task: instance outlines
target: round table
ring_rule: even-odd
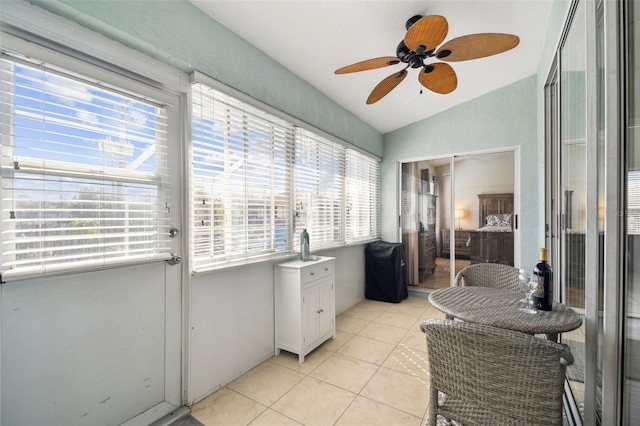
[[[554,302],[551,311],[538,311],[535,315],[518,310],[525,305],[520,300],[525,294],[509,290],[484,287],[464,286],[441,289],[430,293],[429,300],[435,308],[446,314],[448,318],[456,318],[467,322],[471,322],[523,332],[529,334],[546,334],[549,340],[557,341],[558,333],[571,331],[581,326],[583,317],[569,307],[559,302]]]

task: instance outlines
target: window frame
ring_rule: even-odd
[[[106,67],[40,46],[28,44],[30,53],[16,53],[24,50],[19,48],[25,41],[16,41],[13,36],[3,33],[3,41],[1,49],[6,60],[33,67],[44,66],[51,73],[80,81],[84,84],[100,86],[106,91],[116,93],[124,97],[135,99],[139,102],[174,110],[175,95],[139,82],[129,76],[116,73]],[[165,210],[170,211],[170,172],[164,158],[157,160],[164,163],[165,172],[160,174],[156,171],[146,172],[106,167],[100,168],[99,180],[96,176],[96,166],[80,163],[58,162],[48,159],[35,159],[22,158],[17,166],[22,172],[41,173],[46,163],[46,175],[51,176],[85,178],[89,183],[102,180],[106,177],[124,184],[146,180],[159,191],[159,199],[164,199]],[[109,258],[104,257],[104,247],[101,248],[103,258],[84,262],[72,260],[58,264],[48,264],[45,260],[39,265],[28,267],[1,268],[2,282],[37,277],[58,275],[104,269],[167,259],[171,257],[169,243],[165,237],[156,239],[160,244],[156,250],[152,249],[138,256],[122,255]],[[12,190],[14,172],[3,163],[3,191]],[[158,229],[150,232],[160,235],[168,235],[169,217],[168,212]],[[2,115],[2,126],[13,126],[14,111],[9,112],[5,110]],[[171,126],[176,117],[174,112],[167,110],[164,118],[165,126]],[[169,139],[165,138],[162,151],[153,154],[157,156],[168,156]],[[3,238],[3,252],[15,250],[15,243],[8,242]],[[7,200],[2,200],[2,210],[8,211]],[[4,127],[3,138],[13,138],[9,134]],[[37,58],[36,64],[31,58]],[[4,147],[5,152],[11,149]]]
[[[288,150],[291,154],[288,164],[288,189],[283,197],[288,204],[284,207],[285,218],[277,216],[284,214],[273,208],[271,221],[284,220],[286,224],[285,237],[289,244],[288,250],[266,253],[262,256],[247,257],[218,262],[212,261],[198,264],[194,255],[194,233],[196,216],[195,209],[193,165],[193,144],[189,143],[189,161],[190,167],[188,175],[189,188],[190,257],[191,261],[190,270],[192,274],[196,274],[264,261],[281,259],[297,255],[299,251],[297,235],[305,228],[311,235],[310,241],[311,251],[315,251],[366,243],[380,239],[380,187],[381,165],[378,157],[324,132],[235,90],[195,70],[191,75],[192,84],[202,84],[211,89],[234,99],[240,103],[245,104],[279,120],[284,120],[291,125],[291,138]],[[324,205],[336,226],[331,227],[334,236],[314,239],[314,235],[319,236],[322,232],[314,232],[313,226],[324,226],[316,221],[310,229],[304,210],[309,207],[309,200],[301,200],[296,181],[301,171],[296,165],[301,149],[300,134],[310,135],[313,140],[322,146],[325,164],[335,162],[332,166],[340,172],[336,182],[332,178],[330,184],[337,188],[332,192],[334,201]],[[368,221],[369,235],[356,238],[348,238],[346,199],[346,161],[352,151],[358,154],[354,157],[366,158],[369,165],[374,164],[376,169],[374,206],[369,214],[375,215],[375,220]],[[315,194],[319,194],[320,180],[315,186]],[[194,106],[193,97],[190,102],[190,109]],[[194,112],[192,108],[191,113],[193,124]],[[314,173],[322,174],[317,168]],[[216,245],[210,241],[210,246]]]

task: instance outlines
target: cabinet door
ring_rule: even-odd
[[[304,348],[309,344],[314,342],[319,338],[318,327],[318,286],[314,284],[308,286],[303,290],[302,297],[303,302],[302,307],[301,329],[302,333],[302,347]]]
[[[321,280],[318,284],[318,314],[319,336],[322,336],[333,329],[334,310],[333,281],[331,278]]]

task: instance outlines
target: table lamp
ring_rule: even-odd
[[[457,221],[457,229],[461,229],[460,226],[460,219],[464,217],[465,215],[465,210],[463,209],[455,209],[454,214],[454,216]]]

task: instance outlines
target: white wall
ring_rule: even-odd
[[[274,354],[273,268],[271,262],[201,275],[192,278],[190,294],[190,325],[189,329],[191,345],[189,351],[189,403],[202,399]],[[364,246],[360,245],[346,248],[313,252],[318,255],[335,257],[335,275],[336,315],[364,299]]]

